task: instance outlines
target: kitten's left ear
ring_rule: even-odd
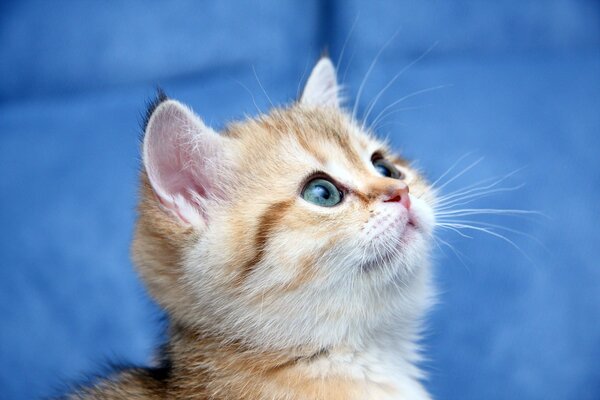
[[[146,126],[143,147],[143,162],[149,181],[163,208],[168,211],[180,222],[187,225],[200,226],[206,222],[205,204],[208,200],[224,197],[223,186],[224,177],[222,172],[228,168],[225,155],[225,139],[203,123],[201,119],[187,107],[177,101],[163,98],[153,111]]]
[[[335,68],[331,60],[327,57],[322,57],[313,69],[304,88],[300,101],[299,103],[318,106],[340,107],[339,90],[339,86],[337,82],[337,76]]]

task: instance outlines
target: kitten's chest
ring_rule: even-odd
[[[374,399],[391,400],[409,399],[414,400],[425,400],[430,398],[418,381],[412,377],[414,372],[414,367],[402,361],[400,356],[391,352],[374,350],[366,352],[338,351],[327,355],[299,367],[298,372],[306,376],[309,382],[324,386],[314,390],[318,392],[338,392],[344,394],[340,397],[349,400],[370,400]],[[339,397],[323,397],[323,399],[336,399]]]

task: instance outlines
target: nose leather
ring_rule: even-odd
[[[388,203],[392,202],[396,202],[401,204],[409,211],[411,204],[409,196],[409,187],[404,182],[400,182],[391,188],[386,193],[383,201]]]

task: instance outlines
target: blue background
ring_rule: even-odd
[[[522,251],[494,237],[474,233],[472,240],[442,230],[439,237],[453,245],[456,253],[443,245],[436,252],[436,277],[441,299],[428,319],[425,341],[429,389],[437,399],[600,399],[600,211],[600,3],[591,0],[451,1],[356,1],[161,2],[136,0],[127,2],[47,1],[0,2],[0,286],[0,399],[28,399],[57,393],[62,383],[98,372],[106,360],[146,365],[162,334],[161,314],[147,296],[131,267],[128,251],[135,215],[141,113],[158,84],[170,95],[189,104],[216,128],[237,117],[268,109],[269,101],[257,83],[254,70],[274,104],[289,102],[324,47],[340,64],[339,71],[349,99],[353,99],[376,53],[389,41],[368,79],[358,107],[361,112],[393,76],[438,42],[431,52],[402,74],[375,106],[372,117],[394,101],[412,93],[444,84],[444,88],[408,97],[378,130],[435,179],[463,155],[472,152],[445,179],[452,177],[480,156],[484,160],[444,189],[452,190],[523,167],[506,185],[526,184],[523,188],[476,201],[473,206],[540,210],[546,217],[519,218],[490,216],[482,219],[526,234],[503,231]]]

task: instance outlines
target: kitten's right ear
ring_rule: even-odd
[[[336,70],[331,60],[327,57],[322,57],[314,67],[307,81],[300,99],[300,103],[317,106],[340,107],[340,100],[339,96],[340,88],[337,82],[337,75]]]
[[[181,223],[196,226],[203,224],[206,218],[205,209],[206,200],[219,197],[223,194],[218,185],[218,175],[224,161],[224,139],[201,121],[189,108],[174,100],[163,99],[150,115],[145,130],[143,146],[143,163],[151,185],[162,206],[173,214]]]

